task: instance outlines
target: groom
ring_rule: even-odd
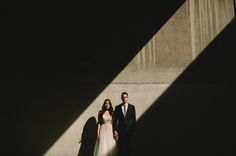
[[[115,107],[114,118],[113,126],[114,134],[117,138],[118,136],[118,150],[119,156],[128,156],[130,153],[130,149],[132,140],[133,132],[135,131],[136,127],[136,117],[135,106],[131,104],[128,103],[128,94],[127,92],[123,92],[121,95],[122,103],[118,105]]]

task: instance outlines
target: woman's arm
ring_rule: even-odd
[[[102,118],[102,113],[100,110],[98,113],[98,117],[97,130],[97,139],[101,138],[100,137],[100,132],[101,124],[103,123]]]
[[[117,107],[115,107],[115,111],[113,113],[113,131],[117,131],[118,127],[117,129],[118,118]]]
[[[101,138],[100,137],[100,128],[101,126],[98,122],[97,127],[97,139]]]

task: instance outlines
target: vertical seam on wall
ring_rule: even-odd
[[[195,43],[196,45],[195,36],[195,23],[194,10],[195,12],[194,7],[195,7],[194,4],[195,2],[192,0],[190,0],[188,1],[189,5],[188,3],[189,7],[189,14],[190,18],[189,16],[190,21],[190,25],[191,37],[190,36],[191,40],[191,44],[192,56],[192,60],[194,60],[196,56],[196,48]]]

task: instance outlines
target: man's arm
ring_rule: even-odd
[[[133,116],[132,114],[133,122],[133,131],[137,130],[136,129],[136,113],[135,106],[133,106]]]
[[[117,133],[118,125],[117,127],[118,119],[118,114],[117,107],[115,107],[115,110],[113,116],[113,133],[115,138],[118,137],[118,131]]]

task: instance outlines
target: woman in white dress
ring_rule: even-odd
[[[113,119],[113,108],[110,99],[106,99],[103,104],[102,109],[98,114],[98,120],[97,135],[97,139],[94,150],[94,156],[117,156],[117,150],[116,139],[114,138],[113,131],[112,123]]]

